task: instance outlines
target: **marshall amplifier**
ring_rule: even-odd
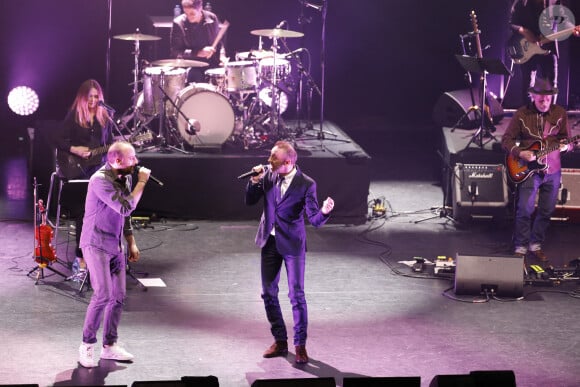
[[[507,179],[506,181],[505,167],[501,164],[467,164],[457,163],[454,168],[452,197],[453,211],[453,216],[456,220],[463,221],[473,218],[482,217],[488,218],[505,216],[507,207],[509,201]]]
[[[560,220],[564,220],[576,223],[580,222],[580,169],[563,168],[562,171],[561,184],[558,196],[558,200],[556,208],[552,216]]]

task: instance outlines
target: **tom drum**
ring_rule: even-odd
[[[257,75],[256,64],[251,61],[236,61],[234,62],[230,62],[226,64],[227,90],[231,92],[252,91],[257,87]]]
[[[146,115],[156,115],[161,112],[164,96],[160,88],[161,82],[163,79],[163,89],[168,96],[173,100],[177,97],[178,93],[184,88],[187,76],[187,70],[183,68],[157,67],[147,67],[143,73],[143,100],[141,112]]]

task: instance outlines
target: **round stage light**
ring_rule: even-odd
[[[19,115],[26,116],[33,114],[37,110],[39,106],[39,99],[37,94],[34,90],[29,87],[25,86],[18,86],[11,90],[8,95],[8,104],[11,110],[15,113]]]

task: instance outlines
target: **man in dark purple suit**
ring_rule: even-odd
[[[320,209],[317,198],[316,181],[300,171],[296,163],[298,154],[289,142],[280,141],[272,148],[267,167],[260,165],[253,168],[256,176],[251,177],[246,188],[245,201],[247,205],[255,205],[263,196],[264,208],[255,242],[261,249],[261,268],[262,292],[266,313],[275,341],[266,351],[263,356],[267,358],[288,354],[287,333],[278,298],[280,273],[283,262],[286,267],[290,300],[292,305],[294,324],[294,342],[296,353],[295,361],[299,364],[308,363],[306,347],[308,316],[304,288],[305,259],[306,251],[306,233],[303,213],[314,227],[320,227],[327,221],[334,206],[334,200],[328,196]]]

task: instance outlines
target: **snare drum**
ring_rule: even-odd
[[[163,90],[173,101],[185,85],[187,74],[187,70],[183,68],[157,67],[149,67],[144,69],[143,80],[143,96],[142,113],[146,115],[156,115],[161,112],[164,96],[159,87],[163,76]]]
[[[176,105],[183,114],[176,112],[177,127],[184,140],[191,145],[195,147],[217,147],[222,145],[232,134],[234,126],[235,117],[233,109],[228,99],[220,93],[217,92],[215,86],[209,84],[197,83],[193,83],[183,89],[179,94],[177,98]],[[193,124],[191,127],[183,116],[184,114]]]
[[[223,93],[226,91],[225,68],[221,67],[206,70],[205,73],[207,83],[211,84],[211,85],[215,86],[217,91]]]
[[[285,80],[290,74],[291,70],[291,66],[289,61],[285,59],[277,57],[275,62],[276,70],[276,80],[281,81]],[[274,69],[274,58],[266,58],[259,61],[260,74],[262,81],[267,81],[272,80],[273,73]]]
[[[257,72],[255,63],[251,61],[236,61],[234,62],[230,62],[226,64],[227,90],[231,92],[246,91],[254,91],[257,85]]]

